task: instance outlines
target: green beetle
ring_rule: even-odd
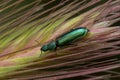
[[[82,39],[83,38],[88,34],[89,30],[88,29],[84,27],[79,27],[81,28],[77,28],[70,31],[57,38],[56,40],[42,46],[40,50],[46,52],[44,51],[52,50],[56,50],[58,46],[59,47],[60,47],[71,43],[77,39]]]

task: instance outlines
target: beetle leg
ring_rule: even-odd
[[[42,50],[40,56],[41,58],[42,55]]]

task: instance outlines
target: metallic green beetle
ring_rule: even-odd
[[[89,31],[88,29],[84,27],[79,27],[81,28],[77,28],[70,31],[57,38],[56,40],[44,45],[41,47],[41,51],[55,50],[58,48],[56,47],[59,47],[69,44],[77,39],[81,39],[87,35]]]

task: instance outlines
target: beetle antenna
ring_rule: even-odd
[[[35,40],[38,44],[40,44],[39,41]]]
[[[38,44],[40,44],[39,41],[35,40]],[[40,58],[42,54],[42,49],[41,51]]]

